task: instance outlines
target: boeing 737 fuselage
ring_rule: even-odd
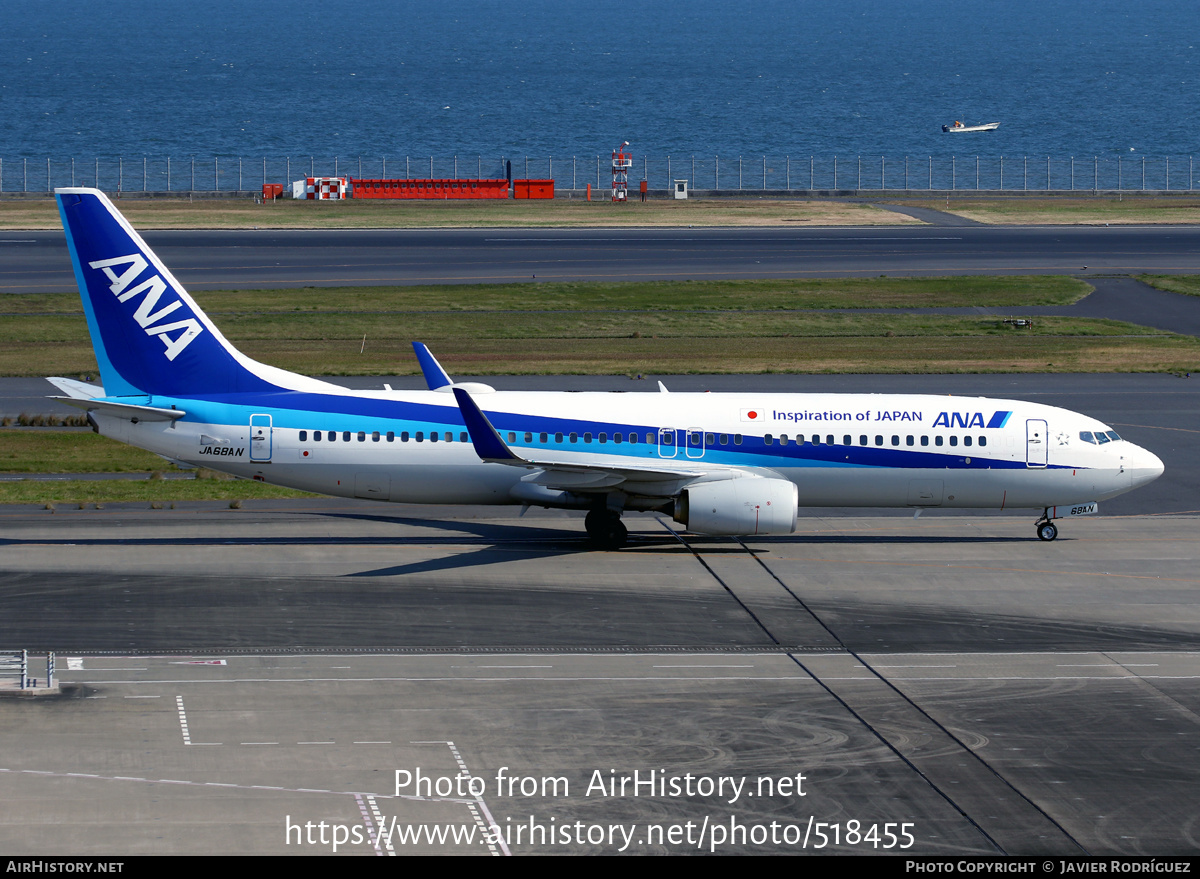
[[[56,194],[104,387],[67,379],[51,379],[67,396],[55,398],[87,410],[97,432],[186,464],[214,468],[238,476],[329,495],[427,504],[520,504],[588,510],[586,530],[599,544],[622,545],[627,533],[619,518],[624,510],[665,511],[691,531],[719,536],[792,533],[800,507],[1040,509],[1037,537],[1052,541],[1058,534],[1053,519],[1096,512],[1097,503],[1155,479],[1164,471],[1160,460],[1095,419],[1060,408],[1012,400],[912,395],[739,394],[633,393],[501,392],[480,383],[454,383],[422,344],[416,346],[429,391],[351,390],[252,361],[232,346],[102,193],[73,187]]]

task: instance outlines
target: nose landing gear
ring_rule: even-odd
[[[1058,530],[1049,517],[1049,511],[1045,510],[1041,519],[1039,519],[1035,526],[1038,538],[1043,541],[1052,541],[1056,539],[1058,535]]]

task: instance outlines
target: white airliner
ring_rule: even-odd
[[[621,546],[628,535],[619,518],[624,510],[663,511],[694,532],[719,536],[793,533],[801,507],[1014,508],[1041,510],[1035,529],[1043,541],[1057,537],[1054,519],[1096,512],[1097,504],[1162,475],[1163,462],[1093,418],[1055,407],[1011,400],[905,395],[666,393],[613,393],[501,392],[479,383],[454,383],[424,346],[415,345],[429,391],[352,390],[255,362],[234,348],[104,195],[94,189],[68,188],[55,191],[103,385],[50,378],[67,396],[54,398],[87,410],[95,431],[179,462],[222,470],[238,476],[329,495],[427,504],[515,504],[588,510],[586,531],[599,545]]]

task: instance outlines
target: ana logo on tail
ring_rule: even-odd
[[[158,323],[183,305],[182,301],[178,299],[155,311],[158,301],[168,286],[157,273],[135,287],[127,289],[149,266],[142,254],[134,254],[90,262],[89,266],[94,269],[102,269],[111,282],[110,289],[122,304],[143,293],[143,299],[132,316],[148,335],[157,336],[165,346],[167,359],[173,361],[204,329],[198,320],[193,317],[168,323]],[[124,270],[119,272],[113,268],[124,266]],[[170,334],[178,332],[173,338]]]

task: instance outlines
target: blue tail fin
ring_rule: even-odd
[[[55,192],[105,392],[109,396],[148,395],[157,394],[174,396],[278,390],[293,375],[258,363],[238,352],[209,320],[183,288],[102,192],[93,189],[67,188]]]

